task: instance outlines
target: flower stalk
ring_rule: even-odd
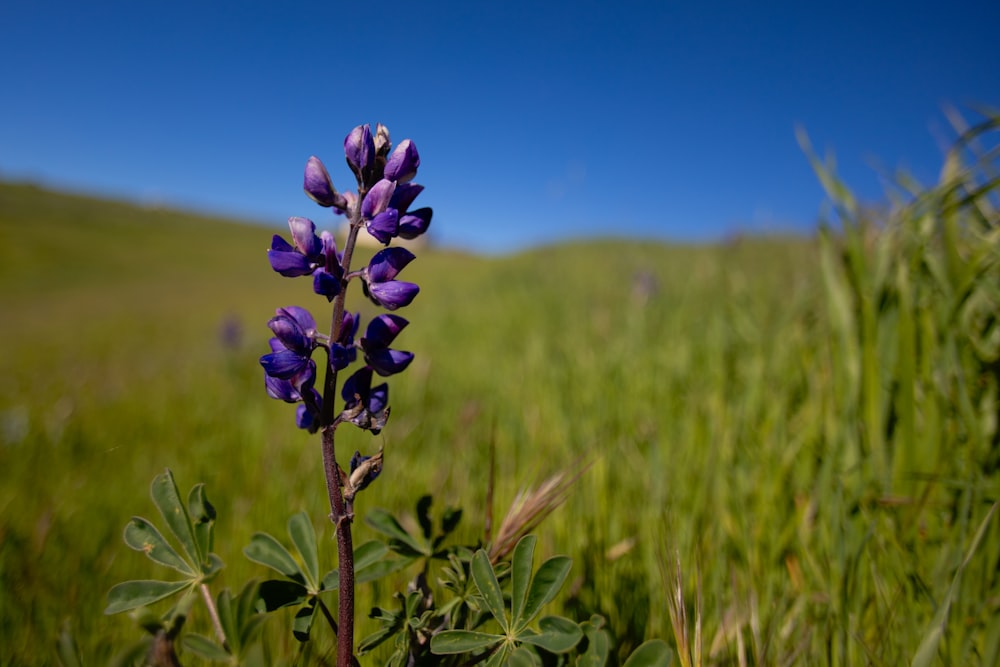
[[[408,322],[397,315],[379,315],[371,320],[362,339],[355,341],[361,315],[348,313],[346,303],[350,281],[361,279],[365,296],[377,306],[393,311],[408,305],[419,292],[419,286],[396,279],[414,255],[401,247],[388,247],[376,254],[366,268],[352,272],[351,263],[361,228],[387,247],[397,237],[412,239],[424,233],[430,224],[432,209],[407,210],[423,187],[411,183],[420,162],[415,144],[407,138],[393,152],[388,129],[379,124],[374,137],[369,125],[359,126],[350,132],[343,143],[348,164],[357,181],[356,193],[338,192],[320,158],[310,157],[305,167],[304,191],[314,202],[348,218],[348,232],[342,254],[331,232],[317,235],[315,223],[303,217],[289,218],[290,242],[275,234],[268,255],[273,270],[285,277],[313,277],[313,292],[326,298],[332,308],[329,335],[318,331],[311,313],[298,306],[279,308],[268,325],[275,335],[270,341],[271,353],[260,357],[269,396],[297,405],[296,420],[298,427],[321,435],[323,466],[331,511],[330,518],[335,525],[339,560],[339,599],[337,623],[332,623],[338,638],[337,667],[356,665],[353,653],[354,606],[353,505],[356,494],[366,488],[382,471],[382,450],[369,457],[355,451],[347,472],[338,464],[335,443],[335,429],[345,421],[378,435],[389,416],[388,383],[372,386],[373,378],[393,375],[406,369],[414,355],[388,347]],[[327,352],[321,392],[315,388],[318,367],[311,354],[321,346]],[[363,364],[340,384],[339,373],[358,360],[360,350]],[[337,412],[339,384],[343,408]]]

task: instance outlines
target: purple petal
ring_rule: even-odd
[[[321,233],[321,237],[322,253],[325,258],[327,270],[333,273],[337,273],[336,269],[340,267],[341,255],[338,251],[334,235],[330,232],[326,230]]]
[[[416,174],[421,161],[415,145],[410,139],[405,139],[397,146],[388,159],[384,170],[385,178],[402,183],[410,181]]]
[[[369,393],[369,398],[367,408],[373,415],[377,415],[385,409],[388,403],[388,384],[384,383],[371,389]]]
[[[369,124],[355,127],[345,138],[344,148],[348,163],[356,174],[361,174],[370,168],[375,158],[375,149],[374,142]]]
[[[312,200],[321,206],[330,207],[345,203],[343,197],[339,196],[335,189],[327,170],[321,160],[312,155],[307,162],[304,174],[304,191]]]
[[[396,184],[392,180],[382,179],[375,184],[369,191],[363,200],[361,208],[362,215],[366,220],[370,220],[380,213],[386,210],[396,188]]]
[[[421,208],[402,217],[399,221],[398,236],[405,239],[410,240],[415,238],[426,232],[429,227],[432,215],[432,208]]]
[[[366,356],[366,361],[380,376],[389,376],[403,371],[410,363],[414,357],[413,353],[383,348],[372,353]]]
[[[316,294],[326,297],[331,302],[339,294],[341,286],[341,281],[339,276],[334,275],[322,268],[317,268],[313,274],[314,281],[313,284],[313,289]]]
[[[272,398],[291,403],[297,402],[302,399],[300,394],[288,380],[281,379],[270,376],[265,373],[265,388],[268,395]]]
[[[390,281],[386,282],[369,284],[369,294],[376,303],[388,310],[392,310],[409,305],[415,297],[419,291],[419,286],[413,283],[398,281]]]
[[[330,364],[334,369],[339,371],[345,369],[356,360],[357,356],[356,348],[343,346],[337,343],[333,343],[330,347]]]
[[[276,316],[286,316],[292,318],[301,328],[306,334],[311,336],[315,334],[317,328],[315,320],[309,311],[304,308],[297,306],[290,306],[276,309]]]
[[[383,244],[388,244],[397,234],[399,223],[398,210],[390,208],[377,215],[366,223],[366,228],[370,235]]]
[[[391,247],[380,251],[372,257],[366,270],[367,280],[372,283],[385,282],[393,279],[407,265],[416,257],[408,250],[401,247]]]
[[[313,341],[292,318],[285,316],[276,316],[269,321],[268,325],[283,346],[287,349],[294,351],[299,355],[307,356],[313,347]]]
[[[353,340],[358,330],[360,322],[360,313],[352,314],[345,311],[343,315],[342,325],[340,331],[338,342],[344,345],[353,345]]]
[[[296,415],[296,425],[301,429],[314,433],[318,430],[318,415],[314,414],[305,404],[297,406]]]
[[[272,268],[276,272],[285,277],[296,277],[311,274],[313,269],[308,258],[296,251],[279,236],[275,234],[272,244],[272,248],[267,251],[267,255]]]
[[[366,330],[366,334],[363,343],[366,342],[370,344],[374,347],[388,347],[402,329],[408,325],[408,321],[404,318],[400,316],[391,314],[381,314],[371,320]]]
[[[260,364],[268,375],[276,378],[289,380],[307,366],[309,360],[301,355],[291,350],[286,349],[265,355],[260,358]]]
[[[389,203],[389,207],[398,209],[403,215],[407,212],[409,207],[418,195],[423,191],[424,186],[412,183],[399,183],[395,189],[392,197]]]
[[[288,222],[295,248],[305,256],[311,258],[319,254],[322,248],[319,237],[315,233],[315,225],[310,219],[299,217],[290,217]]]
[[[363,402],[367,402],[372,378],[372,368],[365,366],[353,373],[344,383],[341,393],[342,397],[348,408],[352,407],[358,403],[358,397]]]

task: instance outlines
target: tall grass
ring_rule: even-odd
[[[423,291],[407,312],[413,322],[397,344],[418,354],[412,369],[393,383],[393,418],[381,436],[387,467],[356,511],[377,505],[406,514],[420,493],[466,510],[461,536],[474,540],[483,532],[491,443],[496,447],[496,520],[521,489],[584,461],[591,463],[562,506],[539,530],[539,550],[573,556],[571,594],[558,612],[584,620],[594,611],[605,615],[624,655],[648,636],[674,637],[671,607],[685,606],[689,656],[698,664],[898,664],[931,655],[947,664],[996,664],[1000,631],[1000,529],[989,508],[997,501],[997,219],[991,196],[995,154],[953,153],[938,186],[906,194],[889,213],[876,217],[852,200],[829,167],[816,163],[837,204],[837,216],[817,239],[738,239],[705,247],[618,241],[571,243],[490,259],[443,251],[425,253],[406,270]],[[227,562],[223,584],[261,573],[238,554],[256,529],[283,535],[286,517],[303,508],[312,514],[328,564],[335,558],[316,441],[293,430],[287,406],[265,399],[257,358],[265,349],[271,308],[300,298],[294,287],[266,269],[268,230],[3,185],[0,189],[0,295],[5,307],[0,372],[0,663],[41,664],[54,661],[54,641],[66,627],[90,663],[105,663],[136,631],[125,617],[102,617],[105,590],[117,580],[149,577],[143,560],[123,547],[120,530],[131,515],[153,513],[146,491],[150,478],[169,466],[183,487],[203,480],[219,512],[218,549]],[[343,449],[373,449],[368,435],[343,431]],[[386,595],[389,585],[359,589],[359,610]],[[272,659],[291,641],[275,627],[265,639]],[[321,640],[311,659],[329,649]]]

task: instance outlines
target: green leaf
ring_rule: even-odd
[[[598,615],[593,615],[589,621],[579,624],[587,640],[587,650],[577,659],[577,667],[605,667],[610,651],[610,638],[604,627],[604,618]]]
[[[540,633],[528,635],[518,635],[519,640],[542,648],[553,653],[565,653],[577,645],[584,634],[577,623],[565,618],[556,616],[546,616],[539,621]]]
[[[392,514],[384,510],[377,509],[370,512],[366,517],[366,522],[377,531],[391,538],[393,543],[389,546],[395,546],[395,550],[405,554],[430,556],[431,554],[426,545],[418,541],[403,528]]]
[[[489,610],[506,634],[509,630],[510,626],[505,614],[505,608],[501,590],[491,563],[488,556],[484,550],[479,549],[473,557],[471,567],[473,578]]]
[[[188,633],[183,636],[182,641],[184,648],[198,655],[203,658],[211,661],[222,662],[229,660],[230,654],[220,645],[208,638],[201,635]]]
[[[540,611],[543,606],[554,598],[563,584],[571,568],[572,560],[565,556],[556,556],[545,561],[535,574],[532,580],[522,615],[525,622],[529,621]]]
[[[133,580],[121,583],[113,587],[108,594],[108,605],[105,610],[105,614],[114,614],[148,605],[170,596],[191,586],[191,581],[170,582],[154,580]]]
[[[224,568],[224,564],[219,556],[211,552],[207,557],[205,562],[202,566],[202,572],[201,581],[206,582],[212,579]]]
[[[359,571],[371,566],[382,559],[389,551],[388,547],[382,542],[377,540],[371,540],[361,545],[354,550],[354,564],[356,576]]]
[[[290,536],[305,564],[305,573],[310,590],[317,591],[319,582],[319,571],[316,535],[314,528],[306,512],[301,512],[292,516],[288,522],[288,531]]]
[[[519,647],[509,655],[506,663],[508,667],[541,667],[542,663],[536,654],[524,647]]]
[[[430,644],[432,653],[439,655],[465,653],[489,648],[495,645],[505,638],[501,635],[465,630],[446,630],[433,636]]]
[[[194,577],[196,572],[169,544],[158,530],[147,520],[141,517],[133,517],[125,527],[123,538],[126,544],[134,550],[144,552],[149,558],[155,562],[173,569],[183,574]]]
[[[462,510],[459,508],[454,508],[448,507],[444,513],[442,518],[441,525],[443,536],[446,536],[453,532],[459,523],[462,517]]]
[[[203,557],[194,535],[194,531],[187,511],[180,498],[178,490],[170,469],[154,478],[151,487],[151,495],[154,503],[159,510],[170,530],[180,543],[192,562],[200,566],[203,561]]]
[[[250,544],[244,548],[243,553],[248,559],[268,567],[304,585],[306,581],[304,573],[287,549],[274,537],[266,533],[257,532],[252,536]]]
[[[673,655],[668,645],[660,639],[654,639],[646,642],[639,646],[624,663],[623,667],[668,667],[672,660]]]
[[[537,537],[533,535],[525,535],[517,544],[514,550],[511,561],[511,579],[512,583],[511,596],[511,623],[516,632],[526,627],[531,618],[522,618],[528,589],[532,578],[533,555]]]
[[[293,635],[298,641],[303,643],[308,641],[316,610],[315,599],[313,599],[310,604],[303,606],[296,614],[293,621]]]
[[[194,486],[189,493],[187,501],[188,512],[194,527],[195,538],[202,554],[209,554],[214,547],[213,541],[216,510],[207,499],[204,489],[205,485],[200,483]]]
[[[302,584],[286,580],[268,580],[261,583],[258,592],[258,598],[257,611],[270,612],[283,607],[301,604],[308,598],[308,592]]]
[[[354,550],[355,584],[367,583],[404,568],[416,560],[411,558],[407,559],[381,560],[390,551],[382,541],[372,540],[363,544]],[[321,583],[321,591],[339,590],[339,569],[335,568],[324,576]]]
[[[216,607],[221,627],[230,648],[233,653],[238,655],[241,647],[241,638],[238,631],[238,611],[234,615],[233,601],[229,589],[227,588],[219,592],[216,598]]]
[[[432,495],[424,495],[418,500],[416,510],[418,521],[421,527],[422,533],[425,540],[430,540],[432,533],[432,521],[430,515],[430,510],[432,503]]]
[[[355,580],[356,584],[365,583],[376,580],[395,572],[401,571],[417,561],[417,557],[402,557],[400,558],[380,560],[367,566],[361,570],[355,572]]]

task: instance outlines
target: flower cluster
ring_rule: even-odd
[[[289,218],[290,241],[276,234],[267,253],[273,271],[287,277],[312,276],[313,292],[335,303],[334,328],[328,335],[320,332],[311,313],[298,306],[279,308],[269,323],[271,352],[261,357],[267,395],[297,405],[296,424],[311,432],[346,421],[378,434],[388,418],[388,383],[372,386],[373,376],[388,377],[406,369],[414,354],[389,347],[408,321],[396,314],[379,314],[368,323],[364,335],[359,338],[360,314],[344,310],[345,291],[351,279],[361,278],[364,295],[378,306],[390,311],[409,305],[420,291],[416,284],[397,279],[399,274],[415,257],[408,249],[392,245],[377,252],[363,269],[352,273],[349,264],[358,233],[363,229],[387,247],[394,238],[413,239],[428,231],[432,215],[431,208],[410,209],[423,187],[412,182],[421,161],[415,144],[407,138],[392,149],[388,129],[379,124],[374,135],[369,125],[358,126],[347,135],[344,146],[347,163],[357,180],[356,192],[338,192],[322,160],[310,156],[305,167],[303,190],[315,203],[349,219],[349,231],[343,253],[339,250],[334,235],[328,231],[317,234],[315,222],[303,217]],[[340,393],[344,406],[339,415],[323,403],[335,400],[336,374],[358,361],[359,353],[364,363],[344,381]],[[317,390],[317,364],[312,353],[320,348],[326,351],[325,379]]]

